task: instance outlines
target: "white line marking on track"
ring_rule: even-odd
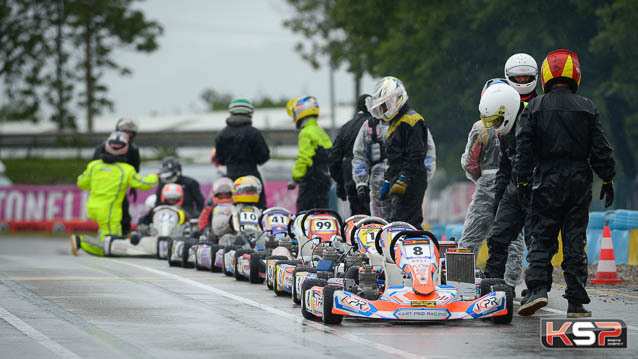
[[[75,354],[51,339],[35,329],[2,307],[0,307],[0,318],[4,319],[8,323],[17,329],[21,332],[39,343],[61,358],[70,358],[79,359],[80,357]]]
[[[544,306],[541,310],[556,314],[564,315],[568,314],[564,311],[562,311],[557,309],[545,307]],[[631,330],[636,331],[638,332],[638,327],[627,325],[627,328]],[[520,302],[517,303],[520,305]]]
[[[370,347],[398,357],[411,359],[416,358],[424,358],[422,356],[411,353],[389,346],[371,341],[352,334],[341,332],[333,328],[307,320],[299,315],[295,315],[231,293],[190,279],[185,278],[175,274],[136,264],[118,260],[112,260],[112,261],[131,266],[157,274],[172,278],[176,280],[225,297],[230,299],[271,313],[279,316],[311,327],[318,330],[346,339],[355,343]]]

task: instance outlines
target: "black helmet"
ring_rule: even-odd
[[[178,159],[172,156],[170,156],[163,159],[162,163],[162,167],[160,173],[160,177],[163,182],[173,183],[177,181],[177,180],[181,174],[181,165]]]

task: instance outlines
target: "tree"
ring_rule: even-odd
[[[213,89],[204,89],[200,95],[200,97],[205,104],[208,111],[215,111],[220,110],[227,109],[229,104],[233,99],[232,95],[228,93],[221,93]]]
[[[85,88],[80,95],[83,99],[79,102],[86,110],[88,130],[93,131],[93,117],[106,109],[113,110],[113,103],[107,96],[108,89],[100,80],[105,70],[116,70],[123,76],[131,74],[131,70],[127,67],[116,62],[112,57],[112,51],[116,48],[130,48],[142,52],[152,52],[158,48],[157,37],[162,34],[163,28],[156,22],[147,20],[141,11],[131,9],[135,0],[66,0],[65,4],[69,12],[69,24],[73,29],[71,40],[76,47],[83,49],[83,55],[76,67],[83,76]]]

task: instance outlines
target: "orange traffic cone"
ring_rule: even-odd
[[[596,276],[591,282],[593,284],[618,284],[622,282],[617,276],[615,258],[610,230],[609,226],[604,226],[598,266]]]

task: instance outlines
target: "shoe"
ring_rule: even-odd
[[[522,305],[526,304],[531,296],[531,291],[527,289],[523,289],[521,293],[521,298],[520,304]]]
[[[138,245],[141,239],[141,237],[139,233],[137,232],[132,232],[130,238],[130,243],[134,245]]]
[[[538,310],[548,304],[547,291],[545,288],[540,288],[533,290],[529,298],[526,303],[522,305],[518,310],[518,314],[522,316],[528,316],[534,314]]]
[[[592,315],[591,311],[587,310],[582,304],[577,304],[570,302],[568,302],[567,318],[574,318],[591,317]]]
[[[78,250],[81,246],[80,243],[80,236],[78,236],[73,234],[70,236],[71,246],[71,251],[74,256],[78,256],[79,254]]]

